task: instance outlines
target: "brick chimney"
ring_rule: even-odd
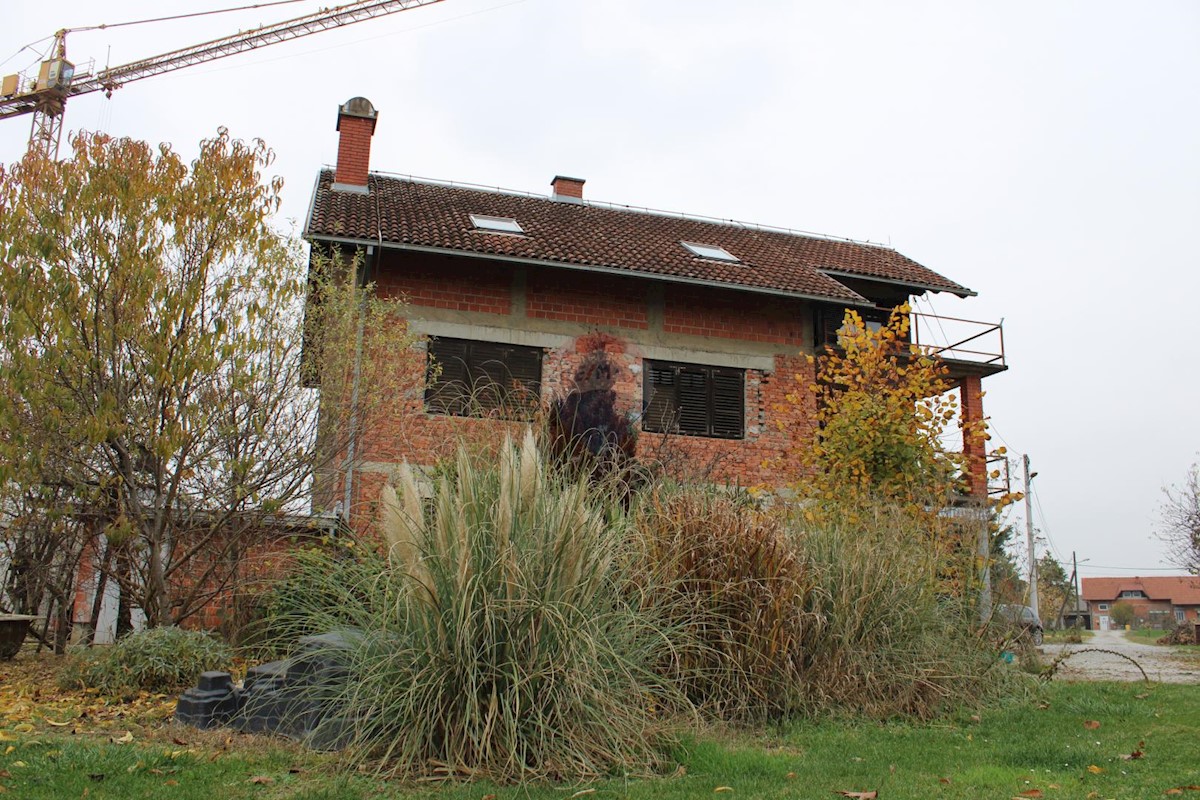
[[[378,113],[370,101],[362,97],[353,97],[339,108],[337,129],[340,133],[333,190],[366,193],[370,156],[370,147]]]
[[[551,184],[552,188],[552,199],[557,201],[581,203],[583,198],[583,191],[584,179],[568,177],[559,175],[554,177]]]

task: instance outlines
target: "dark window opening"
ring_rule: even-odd
[[[846,308],[824,307],[819,309],[815,317],[816,322],[815,339],[818,351],[827,346],[837,348],[841,334],[844,333]],[[865,328],[877,332],[889,322],[891,309],[875,308],[854,308],[863,321]]]
[[[495,416],[517,419],[529,419],[535,412],[540,396],[542,349],[533,347],[438,337],[429,339],[425,401],[426,409],[431,412],[461,416]]]
[[[646,361],[643,391],[643,430],[654,432],[737,439],[744,438],[744,370],[677,363]]]

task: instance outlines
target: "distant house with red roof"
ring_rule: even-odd
[[[383,481],[402,459],[423,466],[460,432],[498,423],[485,418],[515,389],[543,400],[596,389],[615,392],[618,406],[638,431],[638,453],[653,453],[669,434],[678,459],[713,466],[711,478],[746,485],[781,482],[780,460],[798,437],[811,435],[811,410],[786,399],[814,376],[808,357],[835,342],[847,308],[857,309],[867,325],[880,325],[895,307],[930,292],[969,297],[975,292],[886,246],[757,225],[654,211],[586,200],[583,179],[556,176],[548,196],[391,175],[370,170],[370,148],[379,114],[365,98],[353,98],[338,109],[338,164],[318,174],[304,234],[315,249],[361,254],[366,278],[381,295],[405,298],[408,330],[420,338],[409,358],[425,391],[396,396],[394,419],[362,434],[360,466],[346,471],[325,493],[331,500],[349,495],[355,510],[374,500]],[[959,330],[934,347],[950,367],[967,419],[983,419],[981,379],[1006,369],[1000,325],[930,317],[923,331]],[[987,497],[984,443],[965,442],[973,495]],[[603,353],[604,369],[591,370],[597,352]]]
[[[1200,576],[1135,577],[1099,577],[1082,579],[1081,598],[1088,606],[1094,630],[1108,630],[1112,608],[1119,602],[1125,602],[1133,606],[1135,618],[1154,627],[1165,628],[1175,624],[1200,624]]]

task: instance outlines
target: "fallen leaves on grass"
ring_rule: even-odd
[[[1019,793],[1015,796],[1015,800],[1019,800],[1022,798],[1044,798],[1044,793],[1039,789],[1029,789],[1031,790],[1026,790]]]
[[[276,782],[274,778],[267,776],[254,776],[248,780],[249,783],[257,785],[270,785]]]
[[[72,733],[98,733],[110,728],[124,729],[132,725],[157,725],[171,717],[175,707],[175,697],[156,693],[140,692],[124,698],[106,697],[93,690],[57,690],[57,673],[61,666],[61,660],[48,655],[23,654],[0,667],[0,727],[19,734],[54,728],[72,728]],[[0,729],[0,741],[14,741],[13,737]]]
[[[864,792],[840,790],[842,791],[835,791],[835,794],[855,800],[877,800],[878,796],[878,792],[874,790]]]
[[[1200,791],[1200,785],[1188,785],[1171,788],[1165,791],[1164,794],[1169,795],[1181,795],[1187,791]]]
[[[1137,760],[1144,757],[1144,749],[1145,743],[1144,740],[1139,742],[1136,748],[1130,753],[1121,755],[1121,759],[1128,761]]]
[[[1083,727],[1089,730],[1095,730],[1101,728],[1101,723],[1096,720],[1088,720],[1083,723]]]
[[[1094,774],[1100,774],[1104,772],[1104,768],[1094,764],[1087,766],[1087,772]]]

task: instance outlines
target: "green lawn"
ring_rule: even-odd
[[[51,731],[0,731],[0,783],[13,798],[172,798],[202,800],[237,800],[241,798],[348,800],[366,797],[428,797],[440,800],[477,800],[493,793],[497,800],[564,800],[580,790],[595,789],[588,798],[676,798],[710,796],[720,787],[731,787],[731,797],[835,797],[836,790],[879,791],[881,800],[908,798],[1010,798],[1037,788],[1048,798],[1160,798],[1168,789],[1200,783],[1200,762],[1196,757],[1196,731],[1200,729],[1200,687],[1134,684],[1055,684],[980,714],[926,725],[825,721],[757,731],[711,730],[678,749],[674,756],[682,768],[674,776],[645,780],[612,779],[572,786],[548,785],[499,788],[481,783],[441,787],[388,783],[363,775],[341,776],[332,771],[333,759],[256,737],[202,733],[183,728],[160,729],[151,745],[138,738],[121,745],[119,735],[72,735]],[[1122,757],[1141,752],[1145,755],[1128,761]]]

